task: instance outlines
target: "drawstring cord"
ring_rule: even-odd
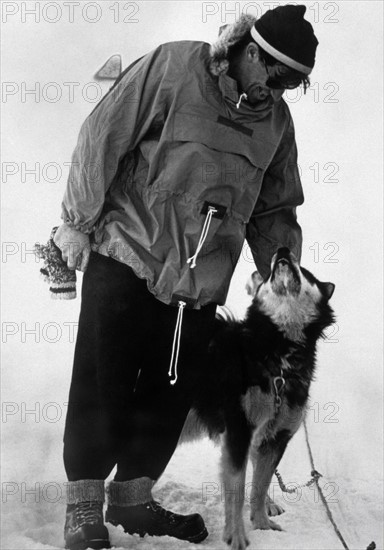
[[[178,302],[178,312],[174,334],[171,357],[168,375],[171,378],[170,383],[172,385],[176,384],[178,378],[177,369],[179,355],[183,312],[187,302],[180,300]],[[213,215],[219,211],[214,206],[209,206],[196,250],[193,256],[187,259],[187,263],[190,264],[190,268],[192,269],[196,267],[196,261],[207,237]]]
[[[173,385],[176,383],[178,377],[177,372],[177,368],[179,353],[180,345],[181,329],[183,317],[183,311],[186,305],[186,302],[180,300],[178,303],[178,309],[179,307],[176,323],[172,348],[171,360],[168,375],[170,377],[172,377],[172,370],[174,373],[174,379],[170,380],[170,384]]]
[[[196,267],[196,263],[197,257],[201,250],[206,239],[208,234],[211,221],[214,214],[218,212],[218,210],[212,206],[209,206],[208,211],[202,230],[196,250],[194,255],[187,259],[187,263],[190,264],[190,268],[192,269]]]
[[[243,99],[246,100],[248,99],[246,93],[242,93],[239,98],[237,105],[236,103],[236,107],[238,110],[240,106]]]

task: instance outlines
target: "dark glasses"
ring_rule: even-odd
[[[276,67],[276,74],[272,76],[268,68],[268,66],[264,61],[264,66],[268,76],[268,78],[265,85],[271,89],[294,89],[300,86],[302,82],[302,79],[292,74],[292,73],[289,69],[279,65]]]

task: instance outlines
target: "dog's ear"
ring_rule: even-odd
[[[219,27],[219,37],[225,29],[230,25],[226,24]]]
[[[330,300],[333,294],[335,289],[335,285],[333,283],[327,282],[325,283],[321,283],[321,289],[324,295],[327,299],[328,300]]]
[[[245,288],[247,292],[247,294],[253,297],[255,296],[257,289],[263,281],[263,279],[259,273],[258,271],[254,271],[247,281]]]

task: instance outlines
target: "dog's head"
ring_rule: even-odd
[[[259,274],[253,274],[251,280],[247,284],[247,291],[254,296],[253,302],[257,309],[269,317],[288,338],[295,341],[302,341],[308,328],[318,329],[318,336],[323,335],[323,330],[334,321],[332,310],[328,303],[336,286],[332,283],[324,283],[319,281],[307,270],[299,265],[298,261],[288,248],[280,248],[273,256],[271,264],[271,274],[265,282]]]

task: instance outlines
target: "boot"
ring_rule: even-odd
[[[148,478],[140,478],[125,482],[111,482],[108,489],[109,503],[106,513],[106,521],[114,525],[121,525],[128,534],[138,534],[142,537],[147,534],[151,536],[169,536],[195,543],[203,541],[208,535],[203,519],[199,514],[181,515],[166,510],[157,502],[152,499],[151,489],[154,482]]]
[[[109,534],[103,519],[104,485],[104,480],[81,480],[67,483],[67,503],[66,520],[64,530],[65,548],[71,550],[85,550],[89,548],[98,550],[110,548]]]

